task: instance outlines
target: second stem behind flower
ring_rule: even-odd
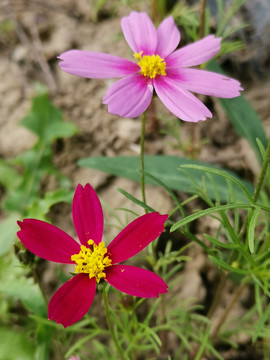
[[[145,111],[142,115],[141,124],[141,130],[140,149],[140,167],[141,177],[140,179],[141,185],[142,201],[146,204],[145,185],[144,163],[144,150],[145,132],[146,117],[146,113]],[[147,210],[144,211],[147,213]]]

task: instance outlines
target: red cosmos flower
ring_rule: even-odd
[[[167,285],[160,277],[150,271],[133,266],[119,264],[135,255],[142,250],[162,233],[168,215],[161,215],[156,212],[141,216],[124,228],[106,248],[102,240],[103,230],[103,214],[101,205],[96,193],[90,185],[86,183],[85,187],[78,185],[74,195],[72,207],[73,221],[80,244],[62,230],[46,222],[34,219],[26,219],[17,222],[21,229],[17,234],[24,246],[39,257],[50,261],[76,265],[75,273],[78,273],[58,289],[51,299],[48,308],[48,318],[62,324],[65,328],[80,320],[88,311],[93,301],[96,290],[96,285],[102,278],[116,289],[133,296],[142,297],[158,297],[159,294],[167,292]]]

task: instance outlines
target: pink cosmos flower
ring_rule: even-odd
[[[38,256],[49,261],[76,265],[75,273],[78,273],[58,289],[50,301],[48,309],[48,318],[62,324],[65,328],[78,321],[86,314],[92,303],[96,290],[96,283],[103,279],[117,289],[132,296],[143,297],[158,297],[159,294],[167,292],[167,285],[160,277],[150,271],[133,266],[118,264],[137,254],[160,235],[164,229],[164,223],[168,216],[151,213],[139,217],[122,230],[106,248],[102,240],[103,230],[103,214],[100,202],[93,188],[88,184],[84,187],[78,185],[73,199],[72,212],[74,224],[80,243],[58,228],[46,222],[34,219],[25,219],[18,223],[21,229],[17,235],[25,247]]]
[[[65,72],[87,78],[112,78],[123,77],[109,88],[103,99],[103,103],[108,105],[108,111],[121,117],[137,117],[147,109],[151,101],[154,90],[165,106],[177,117],[185,121],[196,122],[213,116],[207,107],[190,92],[226,98],[231,98],[239,96],[242,89],[238,81],[219,74],[203,70],[188,68],[206,62],[215,56],[220,49],[221,39],[210,35],[194,43],[175,51],[180,41],[180,33],[171,16],[167,18],[156,28],[146,13],[131,12],[129,16],[122,18],[121,25],[126,40],[133,52],[137,63],[115,56],[102,53],[74,50],[68,51],[60,55],[60,66]]]

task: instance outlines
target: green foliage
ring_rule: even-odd
[[[195,171],[191,169],[184,172],[176,170],[182,165],[186,164],[203,165],[203,163],[189,159],[185,159],[174,156],[147,156],[145,158],[145,171],[159,179],[171,189],[189,193],[197,193],[198,191],[206,191],[210,198],[215,198],[215,190],[212,183],[208,182],[205,182],[205,171]],[[112,158],[102,157],[92,157],[79,160],[78,164],[81,166],[92,168],[112,174],[112,175],[124,177],[132,180],[139,181],[140,179],[139,164],[139,157],[126,157],[120,156]],[[228,186],[226,181],[223,177],[213,174],[213,179],[220,201],[228,201]],[[247,193],[252,194],[253,190],[252,185],[240,179],[231,172],[227,171],[225,172],[239,182],[236,186],[235,183],[231,185],[235,191],[236,201],[246,201],[246,197],[243,193],[238,191],[239,184],[245,187]],[[148,177],[146,177],[146,182],[150,184],[156,184],[156,182]],[[192,184],[190,181],[190,177],[196,178],[196,184]],[[214,169],[219,170],[211,165],[210,166]]]
[[[63,118],[61,110],[57,109],[49,100],[48,94],[44,93],[35,97],[32,102],[32,107],[28,115],[21,120],[21,125],[25,127],[37,135],[38,139],[37,144],[36,143],[37,148],[45,147],[51,143],[58,138],[68,137],[76,133],[77,129],[75,125],[71,123],[63,121]]]
[[[34,348],[33,344],[30,340],[30,336],[22,332],[15,331],[1,326],[0,329],[1,346],[0,349],[0,359],[7,360],[34,360]]]
[[[33,279],[26,277],[28,271],[21,266],[19,261],[15,256],[11,256],[4,258],[0,258],[1,277],[0,286],[0,293],[7,295],[15,299],[19,298],[24,304],[29,311],[40,316],[46,317],[47,313],[46,305],[44,299],[41,294],[37,284],[34,284]]]
[[[18,229],[16,220],[17,221],[21,214],[13,213],[0,223],[0,235],[1,233],[0,240],[0,257],[9,252],[13,244],[15,237],[15,235]]]
[[[14,158],[7,161],[0,160],[0,182],[5,188],[5,197],[3,203],[3,208],[10,215],[0,224],[1,232],[0,244],[1,246],[0,254],[2,255],[10,250],[14,240],[17,228],[16,221],[22,217],[34,217],[40,219],[45,220],[50,207],[59,202],[71,202],[73,194],[69,189],[69,180],[63,176],[53,164],[52,159],[52,143],[58,138],[71,136],[77,132],[76,128],[73,124],[64,121],[61,111],[51,103],[47,94],[43,92],[35,97],[32,102],[32,106],[29,114],[22,119],[21,124],[37,136],[37,140],[34,146],[27,151]],[[54,176],[61,187],[52,192],[48,193],[41,197],[40,192],[40,186],[43,179],[50,175]]]
[[[245,0],[236,0],[232,2],[231,6],[225,9],[225,7],[226,3],[222,0],[217,0],[218,14],[218,28],[216,34],[218,36],[222,36],[224,39],[224,35],[230,34],[229,35],[233,34],[233,32],[237,31],[247,25],[243,23],[242,27],[231,28],[229,33],[228,30],[228,25],[233,16],[237,13],[240,8],[247,1]],[[227,33],[224,31],[227,30]]]

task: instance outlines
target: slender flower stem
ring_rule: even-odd
[[[207,0],[202,0],[201,10],[200,19],[199,33],[199,37],[200,39],[204,37],[204,36],[205,28],[204,30],[205,24],[205,11],[207,3]]]
[[[105,310],[106,317],[108,326],[114,342],[119,356],[119,359],[124,360],[125,360],[123,352],[121,347],[115,335],[111,320],[109,307],[108,300],[107,291],[105,288],[102,292],[103,299]]]
[[[146,203],[145,188],[145,183],[144,164],[144,149],[145,131],[146,117],[146,113],[145,111],[142,115],[141,128],[140,151],[140,162],[141,180],[141,184],[142,200],[145,204]],[[147,214],[147,210],[145,210],[146,212]]]

